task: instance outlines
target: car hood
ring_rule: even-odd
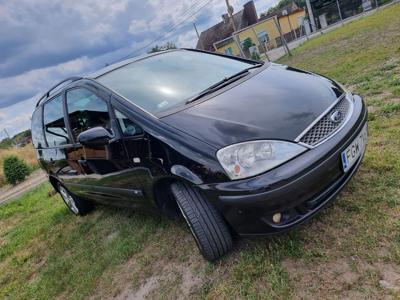
[[[272,64],[253,76],[249,75],[249,79],[238,84],[207,100],[172,114],[162,118],[162,121],[197,138],[217,148],[244,141],[262,139],[272,139],[293,141],[343,93],[342,89],[334,82],[322,76],[281,65]]]

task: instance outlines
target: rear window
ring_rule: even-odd
[[[67,131],[64,120],[62,96],[58,96],[44,104],[44,110],[43,114],[44,128],[45,136],[49,147],[55,147],[65,145],[69,143],[69,139]]]
[[[43,107],[39,107],[39,108],[35,110],[32,116],[31,130],[32,134],[32,142],[35,148],[41,148],[45,147],[45,140],[43,130],[42,108]]]
[[[120,94],[141,108],[153,114],[157,114],[185,103],[189,99],[224,78],[235,74],[250,66],[252,64],[220,56],[210,54],[188,51],[173,51],[149,57],[129,64],[105,74],[97,78],[100,83]]]

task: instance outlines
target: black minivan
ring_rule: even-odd
[[[265,235],[284,231],[307,220],[334,198],[355,173],[360,164],[365,151],[367,139],[367,111],[361,97],[349,93],[337,83],[322,76],[286,66],[249,60],[189,49],[176,49],[127,60],[108,66],[89,76],[69,78],[49,90],[39,101],[32,117],[32,130],[33,140],[41,166],[47,171],[51,183],[74,214],[83,215],[89,212],[95,203],[162,211],[171,217],[183,215],[203,256],[209,260],[214,260],[225,254],[232,246],[232,234],[245,235]]]

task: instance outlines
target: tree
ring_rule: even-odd
[[[13,146],[13,142],[10,138],[6,138],[0,141],[0,149],[5,149],[9,148]]]
[[[249,37],[245,39],[242,43],[242,47],[244,51],[248,51],[251,46],[252,48],[253,44],[252,39]]]
[[[17,143],[21,142],[26,138],[31,136],[31,130],[29,129],[26,130],[21,132],[15,135],[14,134],[13,140]]]
[[[254,45],[252,39],[249,37],[245,39],[242,42],[242,48],[244,55],[248,58],[250,57],[250,53],[249,49]]]
[[[251,55],[251,59],[255,60],[256,61],[260,61],[261,60],[260,56],[257,52],[253,52]]]
[[[266,12],[260,14],[261,17],[268,15],[266,14],[271,14],[276,12],[284,7],[289,4],[293,2],[299,7],[306,7],[305,0],[280,0],[277,5],[268,9],[267,13],[264,13]]]
[[[156,45],[149,50],[148,53],[153,53],[161,51],[163,51],[171,49],[175,49],[178,47],[175,44],[175,43],[169,41],[165,44],[160,46],[158,45]]]

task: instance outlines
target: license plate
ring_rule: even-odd
[[[360,133],[351,143],[341,154],[342,164],[344,172],[346,172],[355,164],[357,160],[364,152],[366,147],[367,141],[367,124],[365,124],[365,125]]]

